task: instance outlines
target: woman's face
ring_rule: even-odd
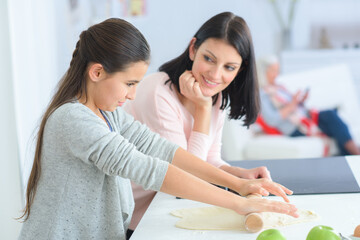
[[[198,49],[194,49],[195,37],[190,44],[189,53],[189,57],[193,62],[192,73],[198,83],[199,81],[200,88],[204,96],[212,97],[225,89],[234,79],[238,73],[242,62],[242,58],[234,47],[230,45],[225,41],[213,38],[210,38],[203,42]]]
[[[93,107],[107,111],[115,111],[117,107],[122,106],[127,99],[131,100],[135,99],[136,93],[136,86],[144,76],[146,72],[148,67],[147,63],[142,61],[131,64],[128,68],[123,71],[110,74],[103,73],[103,78],[99,79],[100,80],[94,82],[92,89],[90,92],[92,101],[93,103]]]
[[[270,65],[267,69],[266,74],[266,79],[267,77],[268,84],[273,85],[276,83],[276,79],[279,74],[279,63],[274,63]]]

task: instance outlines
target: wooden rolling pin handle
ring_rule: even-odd
[[[246,230],[253,233],[261,231],[264,226],[264,221],[263,221],[261,213],[250,213],[245,216],[245,226]],[[261,195],[253,194],[249,195],[248,194],[247,198],[261,198]]]

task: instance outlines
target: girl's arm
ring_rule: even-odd
[[[253,212],[275,212],[287,214],[294,217],[298,217],[297,210],[294,205],[278,201],[272,201],[264,199],[250,199],[244,198],[214,186],[170,164],[167,171],[162,185],[160,191],[173,195],[188,199],[202,202],[222,207],[231,209],[240,214],[247,214]],[[182,155],[183,151],[179,150],[176,154],[176,158]]]

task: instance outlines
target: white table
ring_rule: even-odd
[[[153,239],[160,240],[174,240],[181,239],[192,240],[190,239],[199,240],[223,239],[230,240],[254,240],[259,233],[250,233],[233,230],[220,231],[206,230],[189,230],[176,228],[175,223],[180,219],[169,214],[172,211],[177,209],[209,206],[209,205],[189,200],[181,199],[175,199],[175,197],[159,192],[155,197],[130,240],[149,240]],[[304,195],[290,196],[290,201],[299,208],[301,208],[315,211],[321,218],[320,220],[278,228],[289,240],[305,240],[307,235],[311,228],[317,225],[327,225],[334,228],[345,236],[352,234],[356,226],[360,224],[360,193],[354,193],[352,194],[334,194],[312,195]],[[356,178],[360,186],[360,156],[350,156],[346,158]],[[268,197],[271,199],[280,200],[278,197]]]

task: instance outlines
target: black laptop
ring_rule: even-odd
[[[314,158],[300,159],[258,160],[246,160],[229,162],[231,165],[246,168],[252,168],[260,166],[266,166],[271,173],[271,176],[274,181],[284,185],[298,195],[305,194],[318,194],[341,193],[360,193],[360,188],[344,156],[339,157]]]

